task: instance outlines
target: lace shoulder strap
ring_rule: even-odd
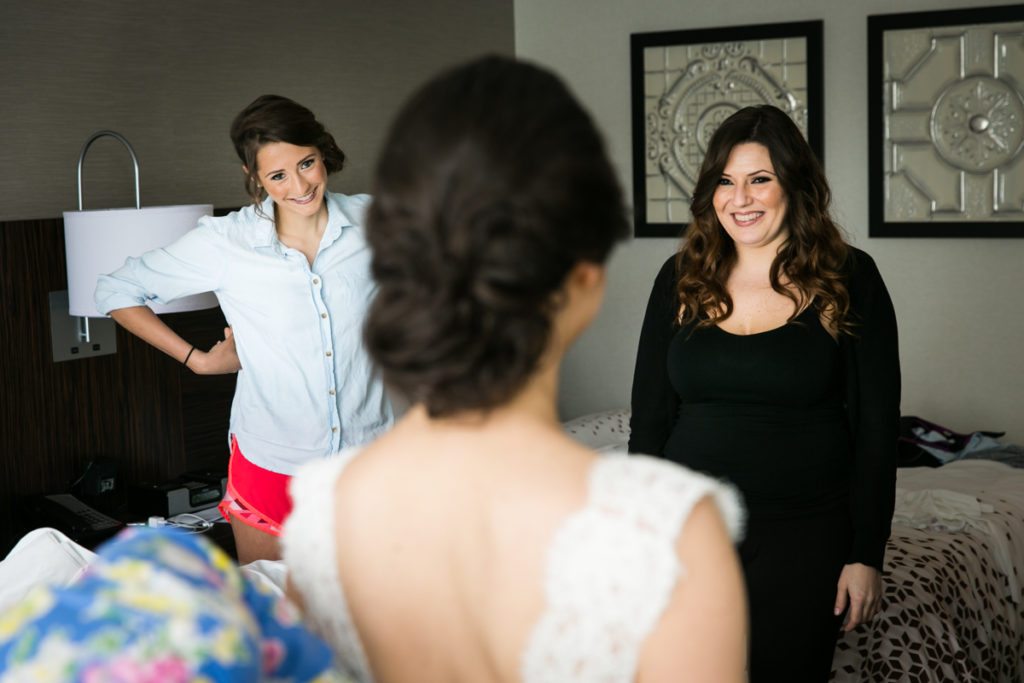
[[[302,596],[308,621],[315,631],[328,642],[335,654],[335,665],[358,682],[373,683],[363,648],[351,618],[337,569],[334,522],[334,491],[337,480],[346,466],[360,451],[356,448],[350,448],[330,458],[304,465],[291,480],[289,490],[295,505],[285,524],[281,540],[283,557],[293,583]]]
[[[717,503],[732,537],[740,535],[742,512],[737,494],[724,484],[661,459],[617,454],[600,457],[590,470],[587,504],[563,522],[548,550],[544,589],[546,608],[529,639],[523,658],[523,682],[633,681],[641,646],[666,608],[676,582],[686,576],[675,551],[676,538],[694,505],[708,495]]]

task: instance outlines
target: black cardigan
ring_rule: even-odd
[[[854,540],[848,562],[860,562],[881,570],[894,507],[897,440],[899,434],[900,372],[896,318],[890,297],[874,261],[863,251],[850,247],[845,272],[850,299],[850,319],[855,325],[853,333],[840,335],[839,342],[845,365],[846,410],[853,442],[854,459],[851,480],[850,510],[854,529]],[[676,290],[675,255],[665,262],[655,280],[641,331],[632,389],[629,452],[660,455],[672,431],[679,409],[679,399],[669,381],[666,366],[669,344],[679,329],[675,321],[679,305]]]

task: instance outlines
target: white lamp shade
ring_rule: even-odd
[[[167,246],[195,227],[201,217],[213,214],[212,204],[76,211],[64,212],[64,226],[68,279],[69,313],[74,316],[87,317],[104,317],[95,307],[94,296],[98,277],[120,268],[128,257],[138,256],[153,249]],[[179,299],[167,304],[148,303],[156,314],[208,309],[219,305],[213,293],[204,293]]]

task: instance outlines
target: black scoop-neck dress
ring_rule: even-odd
[[[841,616],[834,615],[838,578],[845,564],[858,562],[880,569],[892,516],[899,414],[900,377],[895,318],[890,298],[871,258],[852,248],[846,273],[855,333],[834,339],[824,328],[813,305],[781,327],[752,335],[735,335],[716,326],[676,325],[675,257],[666,261],[654,284],[640,338],[632,392],[630,452],[657,455],[733,483],[743,496],[748,516],[746,536],[738,548],[746,579],[751,622],[750,681],[827,681]]]

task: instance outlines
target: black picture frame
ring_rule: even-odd
[[[1024,22],[1024,4],[991,7],[878,15],[867,16],[868,50],[868,162],[869,236],[887,238],[995,238],[1024,237],[1024,204],[1008,214],[1021,213],[1022,220],[899,220],[887,218],[891,193],[887,193],[886,155],[892,155],[886,117],[892,81],[887,77],[885,59],[885,38],[887,32],[900,30],[959,27],[969,28],[974,25]],[[1018,93],[1024,90],[1024,73],[1011,74]],[[969,189],[963,189],[960,199],[962,205],[970,201]],[[961,81],[968,77],[978,77],[978,73],[967,70],[960,75]],[[930,145],[936,146],[933,126],[929,124]],[[1024,156],[1024,141],[1017,153]],[[955,73],[951,78],[950,85],[957,81]]]
[[[805,39],[806,97],[806,135],[810,145],[820,160],[824,163],[823,96],[823,22],[819,20],[808,21],[638,33],[630,34],[631,85],[634,237],[680,237],[689,222],[655,222],[648,219],[647,175],[646,170],[647,146],[645,73],[644,50],[654,47],[736,44],[748,41],[764,41],[795,38]]]

